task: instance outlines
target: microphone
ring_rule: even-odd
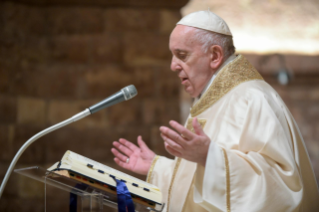
[[[12,172],[15,165],[20,157],[27,147],[33,143],[35,141],[45,135],[49,133],[65,126],[81,119],[102,109],[113,105],[120,102],[128,100],[136,96],[137,95],[137,91],[134,85],[130,85],[125,87],[118,92],[96,104],[75,115],[68,119],[43,130],[32,137],[27,141],[24,144],[19,150],[16,154],[9,167],[4,178],[0,187],[0,199],[2,195],[7,182]]]
[[[107,98],[99,102],[88,108],[89,109],[91,114],[92,114],[100,110],[113,105],[119,103],[123,101],[126,101],[136,96],[137,95],[137,91],[134,85],[130,85],[123,88],[118,92]]]

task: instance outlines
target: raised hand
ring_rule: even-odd
[[[115,141],[113,143],[114,148],[111,149],[111,151],[114,155],[115,156],[114,161],[120,166],[126,169],[142,175],[147,175],[149,169],[151,165],[152,161],[155,156],[154,152],[150,150],[143,140],[141,136],[138,136],[137,140],[139,147],[127,140],[122,138],[117,141],[119,142]]]
[[[165,143],[165,147],[168,152],[176,157],[180,157],[193,162],[197,162],[205,167],[208,150],[210,143],[209,137],[205,134],[198,121],[197,118],[194,118],[192,123],[195,133],[194,133],[187,129],[185,127],[174,121],[170,121],[169,123],[176,131],[164,126],[160,127],[161,135]]]

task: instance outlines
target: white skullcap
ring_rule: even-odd
[[[214,13],[208,10],[204,11],[199,11],[189,14],[181,19],[177,24],[178,25],[182,25],[189,26],[206,30],[226,35],[228,35],[232,36],[232,34],[230,30],[225,21]]]

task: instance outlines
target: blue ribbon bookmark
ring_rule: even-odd
[[[134,205],[134,204],[131,197],[129,190],[128,190],[126,185],[125,182],[118,180],[114,178],[112,178],[116,181],[117,185],[117,190],[118,208],[118,212],[135,212]]]

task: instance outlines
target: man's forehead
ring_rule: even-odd
[[[184,51],[194,46],[194,42],[195,42],[193,38],[194,36],[194,32],[195,28],[187,26],[179,25],[177,25],[172,32],[170,37],[170,41],[169,45],[171,50],[175,50]]]
[[[188,26],[181,25],[177,25],[173,30],[171,34],[171,36],[191,36],[193,33],[195,29],[195,28]]]

